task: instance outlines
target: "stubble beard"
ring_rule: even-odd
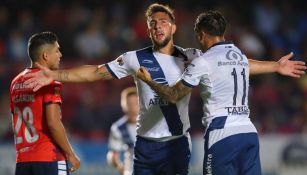
[[[169,35],[168,37],[167,37],[161,42],[160,43],[156,41],[153,39],[152,38],[153,45],[155,50],[159,50],[159,49],[163,48],[170,42],[171,38]]]

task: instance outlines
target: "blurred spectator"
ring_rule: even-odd
[[[79,34],[77,34],[75,42],[76,48],[83,57],[91,59],[96,58],[101,58],[109,49],[105,36],[101,32],[101,30],[99,26],[99,22],[97,25],[97,23],[93,21],[84,28],[86,29],[82,30]]]
[[[27,40],[25,37],[25,35],[18,30],[12,30],[9,35],[9,36],[7,44],[8,57],[13,60],[27,61],[28,60],[27,55]]]

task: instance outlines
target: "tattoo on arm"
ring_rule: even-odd
[[[109,78],[110,76],[109,72],[100,72],[98,73],[99,75],[102,79]]]
[[[58,74],[58,80],[61,81],[69,80],[68,76],[69,78],[69,73],[67,71],[61,70],[63,71],[59,71]]]
[[[157,83],[153,81],[149,81],[151,82],[148,82],[149,86],[154,90],[155,90],[158,95],[162,98],[172,103],[175,103],[190,92],[191,92],[192,89],[184,85],[180,82],[178,82],[175,86],[171,87],[170,87],[166,85],[162,85]]]

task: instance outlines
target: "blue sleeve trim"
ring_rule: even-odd
[[[190,84],[184,80],[183,79],[181,80],[182,84],[183,84],[188,87],[193,88],[197,86],[195,86]]]
[[[106,67],[109,73],[111,73],[111,74],[114,78],[119,79],[111,69],[108,64],[105,64]]]

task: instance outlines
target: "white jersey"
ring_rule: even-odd
[[[109,150],[115,151],[118,152],[124,152],[124,157],[125,175],[130,175],[132,174],[133,166],[134,144],[136,140],[136,124],[134,123],[129,123],[126,116],[121,117],[119,120],[112,124],[108,143]]]
[[[106,66],[110,72],[116,77],[120,79],[129,75],[132,75],[138,90],[139,97],[140,111],[137,121],[137,135],[147,138],[157,140],[165,140],[178,137],[178,136],[185,135],[190,127],[188,112],[188,105],[190,97],[190,93],[175,104],[171,104],[161,98],[145,83],[141,80],[135,77],[136,73],[141,66],[146,67],[155,81],[159,83],[171,86],[175,84],[181,76],[184,71],[186,62],[201,55],[200,51],[196,49],[183,49],[176,46],[174,54],[175,56],[163,54],[158,52],[154,52],[151,47],[135,51],[125,53],[113,61],[108,63]]]
[[[248,125],[250,125],[243,131],[237,128],[227,134],[232,134],[246,132],[256,132],[255,128],[252,124],[249,118],[248,98],[249,78],[249,66],[247,57],[233,44],[228,42],[221,42],[211,47],[201,56],[193,60],[186,70],[182,78],[182,82],[186,85],[192,87],[196,86],[200,84],[200,91],[203,102],[203,107],[204,115],[203,122],[207,127],[214,118],[223,116],[227,116],[225,127]]]

